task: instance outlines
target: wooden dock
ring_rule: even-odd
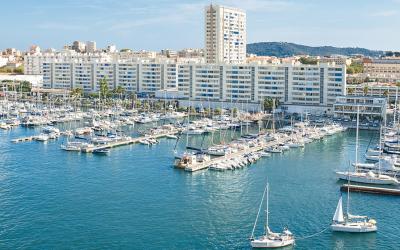
[[[173,135],[179,133],[179,130],[172,130],[165,133],[158,134],[154,135],[143,136],[134,138],[129,137],[124,140],[117,141],[105,144],[100,145],[96,145],[92,147],[82,148],[81,152],[87,153],[91,153],[96,150],[107,149],[113,148],[116,147],[121,146],[138,143],[142,140],[147,139],[156,139],[160,138],[165,137],[168,135]]]
[[[378,194],[389,195],[400,196],[400,189],[385,188],[370,186],[357,185],[353,185],[343,184],[340,189],[342,190],[340,191],[347,192],[349,188],[350,192],[358,192],[374,194]]]
[[[14,143],[24,142],[31,141],[35,139],[35,136],[31,136],[27,137],[25,137],[17,138],[10,141]]]

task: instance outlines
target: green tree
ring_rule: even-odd
[[[270,98],[265,98],[263,103],[263,107],[265,111],[269,111],[270,112],[277,107],[278,107],[279,104],[279,100],[278,99]],[[274,104],[275,102],[275,106]]]
[[[140,108],[142,106],[142,102],[138,99],[137,98],[134,102],[135,109],[136,108]]]
[[[223,111],[219,108],[215,108],[217,109],[214,109],[214,114],[216,115],[220,115],[222,112]]]
[[[21,74],[25,73],[24,72],[24,66],[22,65],[20,66],[15,69],[14,68],[14,73]]]
[[[389,94],[388,90],[386,90],[383,92],[383,96],[385,96],[387,98]]]
[[[364,69],[363,68],[363,64],[358,62],[353,62],[347,67],[346,72],[348,74],[353,74],[362,73]]]
[[[236,107],[234,108],[233,108],[232,112],[234,117],[236,117],[238,113],[238,109]]]
[[[21,92],[31,92],[32,86],[30,82],[26,81],[22,81],[20,84],[20,88]]]
[[[145,110],[149,110],[150,109],[150,105],[149,102],[145,102],[143,105],[143,107]]]
[[[363,91],[365,97],[368,93],[369,89],[369,87],[368,86],[364,86]]]
[[[71,97],[75,99],[76,98],[80,98],[83,94],[83,89],[78,87],[79,88],[76,88],[72,89],[71,94],[70,92]]]
[[[107,97],[109,93],[108,83],[106,77],[102,78],[104,79],[101,79],[99,83],[100,87],[100,98],[105,98],[103,99],[107,98]]]
[[[118,95],[119,98],[121,98],[124,93],[125,95],[125,90],[122,86],[118,86],[114,89],[112,90],[114,91],[112,91],[114,95]]]
[[[347,91],[348,94],[351,95],[354,93],[355,89],[353,88],[348,88]]]
[[[298,60],[303,64],[315,65],[319,62],[318,61],[317,59],[305,57],[302,57]]]
[[[163,106],[163,103],[159,101],[158,101],[154,103],[154,108],[157,110],[161,110]]]

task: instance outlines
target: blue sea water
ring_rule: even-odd
[[[161,143],[150,148],[142,145],[131,145],[112,149],[109,156],[103,156],[61,151],[59,146],[62,141],[11,143],[11,139],[22,136],[37,134],[38,130],[17,128],[10,131],[0,131],[0,249],[192,249],[249,249],[249,238],[266,181],[270,182],[270,225],[272,230],[279,231],[286,225],[298,237],[310,235],[322,230],[329,225],[338,201],[340,184],[335,178],[334,169],[347,169],[349,159],[354,161],[354,132],[345,132],[308,145],[303,149],[294,149],[284,154],[262,159],[252,166],[240,170],[223,172],[204,171],[189,173],[172,168],[175,140],[161,139]],[[334,233],[328,230],[312,238],[297,241],[295,249],[400,249],[400,198],[394,197],[352,193],[350,210],[354,214],[367,215],[377,219],[379,229],[377,233],[357,235]],[[365,151],[371,137],[372,132],[361,132],[360,155]],[[263,232],[262,218],[256,230],[257,236]],[[199,137],[192,139],[192,143],[200,141]],[[183,149],[183,142],[177,146]]]

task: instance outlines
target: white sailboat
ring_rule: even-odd
[[[291,245],[294,245],[295,241],[293,234],[286,228],[284,229],[282,233],[275,233],[270,230],[269,225],[269,184],[267,183],[266,187],[263,194],[254,226],[250,240],[250,243],[253,248],[276,248],[283,247]],[[267,194],[267,203],[266,218],[265,231],[264,235],[260,236],[261,237],[254,238],[254,233],[258,218],[262,207],[263,201],[265,194]]]
[[[347,211],[345,217],[343,213],[342,201],[342,197],[341,195],[334,215],[332,221],[331,227],[332,231],[342,232],[357,233],[362,233],[373,232],[377,231],[376,221],[374,219],[370,219],[366,216],[353,215],[349,213],[350,195],[349,185],[348,184],[347,199]]]
[[[387,175],[381,174],[379,169],[378,174],[371,171],[367,172],[362,172],[358,171],[358,165],[359,167],[358,158],[359,126],[359,106],[357,106],[357,116],[356,139],[356,143],[355,154],[356,158],[355,163],[355,169],[353,172],[347,171],[337,171],[336,174],[338,178],[344,180],[348,180],[354,182],[369,184],[391,185],[395,185],[399,184],[398,180],[395,178]],[[381,157],[379,157],[379,165],[380,167]],[[381,150],[381,139],[380,141],[380,152]]]

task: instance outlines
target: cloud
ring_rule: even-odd
[[[373,13],[371,16],[378,17],[389,17],[394,16],[398,14],[398,11],[394,10],[388,10],[384,11],[381,11]]]

